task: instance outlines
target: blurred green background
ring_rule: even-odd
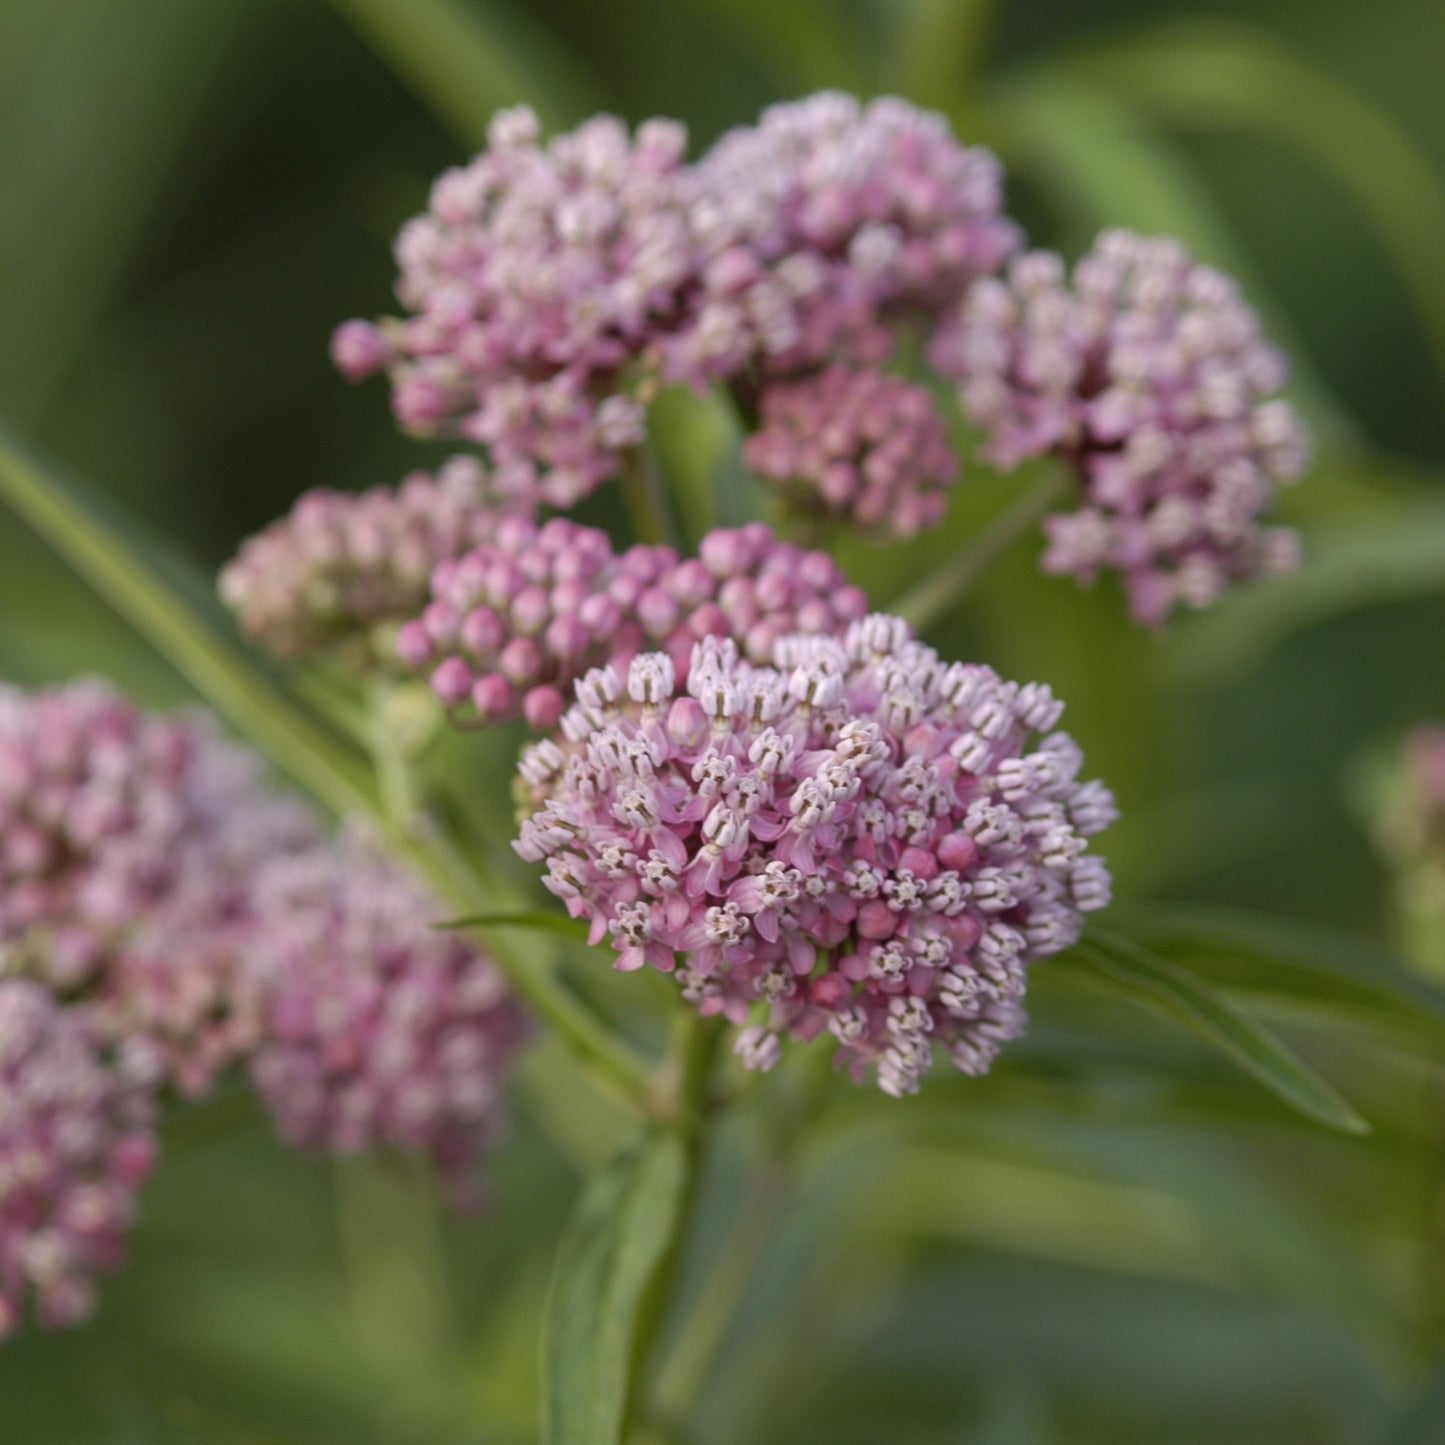
[[[211,570],[308,486],[385,484],[440,455],[395,433],[379,386],[348,388],[325,357],[335,322],[390,309],[390,239],[438,171],[474,149],[493,107],[528,98],[557,126],[600,109],[686,118],[697,148],[768,103],[829,85],[936,106],[1007,162],[1010,204],[1036,241],[1075,255],[1108,223],[1179,234],[1201,257],[1235,271],[1296,363],[1294,397],[1318,433],[1318,466],[1283,505],[1312,553],[1306,569],[1151,638],[1127,628],[1117,594],[1037,577],[1030,547],[1010,559],[935,635],[950,650],[1056,686],[1095,772],[1116,787],[1127,816],[1107,841],[1122,897],[1270,911],[1388,943],[1387,883],[1369,848],[1357,778],[1415,721],[1445,715],[1445,108],[1438,103],[1445,7],[1408,0],[1238,0],[1232,4],[1111,0],[494,0],[0,0],[0,412],[13,428]],[[773,1236],[684,1439],[702,1442],[1082,1442],[1437,1445],[1445,1439],[1445,1384],[1430,1385],[1442,1338],[1439,1059],[1298,1021],[1291,1036],[1378,1125],[1370,1141],[1339,1141],[1308,1129],[1181,1034],[1041,977],[1037,1027],[986,1082],[941,1082],[904,1107],[848,1099],[801,1171],[799,1200]],[[534,1340],[554,1240],[579,1170],[606,1152],[620,1125],[545,1050],[530,1061],[515,1141],[497,1162],[494,1213],[476,1226],[445,1224],[417,1181],[364,1165],[337,1171],[284,1156],[242,1106],[178,1123],[172,1156],[150,1188],[130,1270],[106,1289],[100,1321],[82,1334],[0,1347],[0,1440],[22,1442],[526,1441],[535,1438]],[[184,698],[184,687],[9,517],[0,516],[0,673],[30,685],[102,670],[154,702]],[[725,1241],[754,1141],[738,1124],[709,1176],[695,1274]],[[1009,483],[980,468],[926,555],[942,558],[1008,495]],[[881,602],[917,573],[919,554],[855,549],[846,560]]]

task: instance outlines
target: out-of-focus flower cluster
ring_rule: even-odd
[[[760,428],[747,439],[743,454],[747,465],[760,476],[781,484],[798,511],[835,517],[872,532],[908,537],[941,522],[947,506],[946,490],[958,475],[958,463],[928,390],[877,371],[832,367],[800,380],[769,384],[760,392]]]
[[[294,858],[321,845],[319,831],[307,810],[262,790],[260,765],[252,755],[220,741],[201,717],[144,717],[102,684],[82,683],[35,696],[0,689],[0,975],[32,976],[63,998],[84,997],[104,1012],[118,1035],[147,1038],[162,1054],[170,1080],[187,1093],[198,1093],[256,1041],[256,1006],[241,963],[254,920],[248,885],[261,861]]]
[[[138,1190],[156,1158],[154,1087],[160,1063],[136,1040],[117,1048],[89,1011],[62,1005],[44,987],[27,979],[0,979],[0,1340],[21,1327],[29,1311],[48,1329],[73,1324],[88,1316],[93,1305],[95,1276],[115,1269],[121,1260]]]
[[[280,656],[295,660],[361,642],[364,657],[391,655],[386,643],[373,644],[372,629],[414,617],[426,601],[429,581],[437,564],[491,538],[503,517],[530,510],[531,500],[506,496],[476,457],[454,456],[434,474],[414,472],[396,489],[377,487],[358,495],[321,488],[305,493],[289,514],[249,540],[220,574],[220,591],[245,631]]]
[[[944,663],[897,619],[871,615],[838,639],[794,636],[778,642],[773,668],[749,665],[732,642],[706,639],[695,647],[684,688],[667,654],[642,654],[626,670],[597,669],[580,681],[559,741],[546,739],[526,752],[520,769],[529,812],[516,846],[523,859],[547,862],[546,886],[618,950],[617,968],[676,970],[685,999],[742,1027],[736,1048],[748,1065],[767,1068],[778,1058],[782,1034],[807,1039],[830,1031],[856,1076],[872,1065],[882,1088],[893,1094],[913,1092],[940,1046],[965,1073],[985,1071],[1001,1044],[1021,1030],[1026,965],[1076,941],[1082,913],[1108,901],[1109,874],[1084,841],[1114,819],[1113,798],[1100,784],[1077,781],[1083,756],[1067,735],[1051,731],[1062,709],[1045,686],[1007,684],[985,666]]]
[[[0,688],[0,1335],[18,1324],[28,1295],[42,1323],[68,1323],[89,1309],[89,1275],[117,1263],[134,1193],[155,1151],[151,1123],[161,1089],[203,1096],[223,1070],[248,1058],[285,1132],[313,1144],[352,1148],[362,1143],[431,1152],[460,1196],[468,1169],[497,1130],[501,1078],[519,1023],[494,965],[455,938],[434,934],[437,904],[379,859],[331,847],[307,809],[266,791],[257,758],[220,740],[203,717],[147,718],[97,682],[31,695]],[[389,1109],[370,1116],[366,1133],[297,1127],[303,1106],[347,1116],[354,1090],[338,1058],[346,1038],[393,1093]],[[368,978],[370,1005],[389,1019],[392,1034],[373,1038],[345,985]],[[331,1001],[313,1000],[317,1029],[299,1032],[297,999],[315,977],[325,978]],[[284,1041],[285,1070],[273,1062]]]
[[[564,694],[588,668],[610,661],[624,669],[632,656],[649,648],[663,649],[684,672],[694,643],[704,636],[735,637],[753,660],[766,660],[779,637],[794,632],[833,633],[867,612],[866,595],[850,585],[830,556],[779,542],[764,524],[712,532],[702,540],[699,558],[682,561],[670,547],[638,545],[616,554],[606,534],[557,517],[539,527],[513,518],[502,525],[491,542],[437,568],[427,609],[398,633],[397,648],[405,663],[428,672],[434,689],[455,720],[485,725],[524,715],[535,728],[553,728],[566,706]]]
[[[1293,533],[1258,525],[1279,484],[1296,478],[1307,460],[1307,436],[1291,407],[1271,398],[1286,377],[1283,357],[1260,337],[1257,318],[1227,276],[1195,262],[1178,242],[1112,230],[1075,266],[1071,285],[1057,255],[1035,251],[1013,259],[1004,278],[981,280],[933,340],[932,358],[941,370],[960,379],[962,405],[985,433],[988,456],[1005,467],[1030,456],[1056,451],[1078,467],[1085,501],[1077,511],[1048,518],[1044,569],[1090,580],[1103,568],[1120,569],[1137,619],[1158,623],[1179,603],[1197,607],[1213,602],[1229,581],[1295,565],[1298,547]]]
[[[477,1156],[497,1139],[504,1121],[502,1093],[510,1060],[521,1039],[521,1018],[495,965],[452,932],[427,927],[436,904],[361,839],[352,837],[341,850],[318,851],[296,865],[265,870],[258,883],[258,909],[273,921],[258,939],[252,956],[265,1002],[261,1038],[251,1060],[251,1074],[286,1138],[299,1145],[350,1154],[384,1146],[425,1153],[433,1159],[458,1205],[478,1203]]]
[[[731,130],[695,166],[684,163],[686,132],[675,121],[649,120],[632,136],[614,117],[597,117],[542,146],[534,114],[523,108],[498,114],[483,153],[437,180],[428,211],[408,224],[397,242],[398,296],[410,315],[378,324],[350,321],[336,332],[332,355],[348,377],[389,370],[396,416],[409,431],[463,436],[485,447],[508,496],[531,492],[537,503],[566,508],[617,473],[643,436],[645,403],[660,381],[730,385],[748,394],[766,379],[802,375],[840,360],[880,367],[893,353],[899,323],[936,318],[1017,247],[1020,233],[1001,213],[1001,170],[988,151],[960,147],[942,118],[889,98],[869,103],[831,92],[766,110],[757,126]]]

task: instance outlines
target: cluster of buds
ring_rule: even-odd
[[[1285,381],[1284,358],[1261,339],[1256,315],[1242,300],[1232,279],[1195,262],[1178,242],[1111,231],[1074,268],[1071,286],[1057,255],[1034,251],[1013,260],[1004,279],[982,280],[936,336],[931,356],[941,370],[960,379],[962,405],[988,436],[987,454],[1000,465],[1054,451],[1078,466],[1084,505],[1071,513],[1048,518],[1045,570],[1090,580],[1104,568],[1120,570],[1137,620],[1158,624],[1180,603],[1197,607],[1213,602],[1229,581],[1296,565],[1298,546],[1294,534],[1258,524],[1278,485],[1297,476],[1307,460],[1307,438],[1292,408],[1271,396]]]
[[[320,845],[320,834],[306,809],[262,790],[258,759],[218,738],[203,718],[142,716],[102,684],[84,682],[35,696],[0,689],[0,975],[33,977],[64,998],[84,996],[107,1016],[116,1035],[147,1038],[163,1057],[172,1083],[194,1095],[254,1043],[256,1020],[242,961],[253,924],[248,882],[262,859],[294,858]]]
[[[491,538],[504,516],[530,512],[532,498],[507,495],[476,457],[462,455],[450,459],[434,474],[413,472],[395,489],[378,487],[358,495],[321,488],[304,494],[289,514],[249,540],[220,574],[221,597],[236,613],[243,630],[278,655],[295,661],[360,643],[363,657],[387,652],[372,645],[373,629],[414,617],[426,601],[430,577],[437,564]]]
[[[784,497],[799,511],[833,517],[872,532],[904,538],[940,523],[947,507],[947,490],[958,479],[958,464],[929,390],[878,371],[835,366],[801,379],[767,384],[759,396],[761,426],[745,443],[743,458],[752,472],[782,485]]]
[[[333,338],[333,357],[348,378],[389,371],[396,415],[410,432],[463,437],[484,446],[505,494],[566,508],[622,469],[626,453],[643,440],[645,403],[661,380],[749,389],[761,379],[801,376],[839,360],[875,366],[892,354],[900,322],[936,319],[1018,247],[1018,229],[1001,215],[1001,171],[991,153],[960,146],[943,119],[891,98],[862,104],[830,91],[766,111],[757,126],[730,131],[695,166],[685,163],[686,132],[675,121],[651,120],[630,134],[614,117],[599,116],[543,146],[534,114],[522,107],[497,114],[482,154],[436,181],[427,212],[406,225],[396,245],[404,319],[346,323]]]
[[[655,120],[640,126],[634,139],[616,118],[599,116],[542,146],[533,112],[521,107],[499,113],[491,124],[488,147],[466,167],[448,171],[434,184],[428,211],[407,224],[397,241],[398,297],[412,315],[379,326],[350,322],[335,335],[332,355],[353,380],[384,367],[392,373],[394,411],[404,428],[422,435],[459,435],[485,446],[506,492],[566,508],[616,472],[621,453],[642,437],[643,412],[632,373],[660,327],[671,323],[697,267],[689,217],[692,177],[683,162],[686,133],[677,123]]]
[[[1062,709],[1045,686],[1007,684],[985,666],[944,663],[897,619],[874,615],[850,626],[843,639],[797,635],[778,642],[774,667],[752,667],[729,640],[705,639],[694,650],[684,687],[668,654],[641,654],[626,670],[596,669],[579,682],[559,740],[544,740],[525,753],[520,769],[529,812],[515,847],[524,860],[546,863],[545,885],[618,952],[617,968],[675,970],[686,1000],[743,1028],[736,1049],[748,1065],[767,1068],[779,1057],[781,1036],[833,1035],[856,1078],[873,1065],[881,1088],[894,1095],[915,1091],[938,1046],[969,1074],[986,1070],[1000,1044],[1022,1028],[1026,965],[1075,942],[1082,913],[1105,905],[1110,877],[1084,841],[1113,821],[1113,798],[1100,784],[1077,782],[1082,756],[1068,735],[1051,731]]]
[[[436,569],[430,606],[397,634],[397,649],[405,664],[429,672],[433,689],[457,722],[479,726],[504,722],[523,714],[536,729],[553,728],[565,707],[565,692],[588,668],[611,660],[624,669],[631,657],[651,647],[663,650],[684,670],[694,642],[705,636],[736,637],[753,660],[766,660],[778,638],[793,632],[834,633],[866,612],[866,596],[847,581],[831,557],[778,541],[763,524],[711,532],[701,542],[699,558],[683,561],[670,548],[640,545],[615,554],[605,533],[556,517],[539,527],[516,518],[503,523],[490,543]]]
[[[93,1309],[94,1276],[114,1270],[120,1263],[139,1188],[156,1160],[154,1093],[160,1065],[142,1043],[112,1048],[92,1014],[60,1004],[46,988],[30,980],[0,979],[0,1340],[21,1328],[30,1313],[46,1329],[79,1323]]]
[[[1002,171],[988,150],[960,146],[942,116],[920,111],[896,97],[863,104],[841,92],[825,92],[766,109],[757,125],[730,130],[699,163],[692,221],[704,262],[691,324],[663,345],[667,374],[697,384],[737,378],[752,371],[775,376],[811,370],[837,359],[875,365],[893,353],[895,325],[902,319],[938,317],[957,301],[976,278],[994,272],[1021,241],[1017,227],[1001,215]]]
[[[265,1001],[264,1029],[250,1065],[252,1077],[286,1139],[300,1146],[347,1154],[386,1148],[430,1155],[459,1207],[479,1203],[476,1162],[503,1129],[503,1084],[522,1033],[522,1019],[496,966],[453,933],[430,927],[435,907],[426,894],[356,839],[348,846],[263,872],[257,901],[268,922],[253,951]]]

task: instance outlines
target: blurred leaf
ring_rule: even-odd
[[[1253,128],[1296,148],[1336,180],[1373,226],[1412,291],[1439,363],[1441,385],[1445,385],[1445,268],[1440,265],[1441,236],[1445,234],[1445,174],[1423,145],[1389,113],[1358,89],[1252,26],[1212,22],[1168,25],[1157,32],[1087,51],[1080,65],[1160,114],[1189,126]]]
[[[1329,619],[1377,604],[1445,592],[1445,505],[1425,497],[1407,507],[1397,507],[1388,523],[1365,531],[1360,528],[1314,536],[1302,567],[1290,576],[1260,581],[1180,631],[1173,661],[1177,680],[1192,687],[1220,682],[1266,657],[1290,635]]]
[[[361,756],[299,709],[262,672],[220,638],[143,557],[144,542],[129,546],[130,536],[104,524],[82,485],[36,463],[0,428],[0,495],[75,571],[168,660],[223,717],[326,806],[341,816],[375,811],[369,772]]]
[[[867,89],[860,45],[848,34],[851,20],[807,0],[686,0],[689,8],[706,12],[711,20],[725,19],[733,24],[741,36],[770,61],[775,73],[773,88],[786,94],[835,86],[860,93]]]
[[[454,0],[331,0],[337,10],[356,27],[386,62],[408,81],[426,104],[468,145],[479,146],[485,143],[488,123],[496,109],[524,103],[532,106],[550,128],[567,122],[593,105],[589,85],[578,77],[572,64],[540,33],[529,33],[522,44],[516,29],[528,19],[524,6],[506,7],[504,24],[495,5]]]
[[[1132,938],[1257,1008],[1286,1016],[1322,1019],[1341,1027],[1369,1027],[1391,1038],[1407,1040],[1430,1057],[1445,1056],[1445,991],[1409,974],[1394,958],[1362,940],[1304,921],[1223,909],[1149,906],[1137,911],[1120,909]]]
[[[1325,1082],[1270,1033],[1234,1007],[1228,1000],[1185,970],[1123,938],[1090,929],[1085,941],[1060,958],[1090,965],[1103,981],[1122,987],[1127,994],[1185,1023],[1224,1051],[1299,1112],[1333,1128],[1352,1133],[1369,1133],[1369,1125]]]
[[[900,0],[888,0],[887,9],[895,16],[900,32],[892,86],[915,103],[952,110],[967,100],[984,55],[997,5],[995,0]]]
[[[590,933],[586,922],[555,913],[538,911],[534,912],[480,914],[433,924],[434,928],[446,930],[512,928],[553,933],[573,941],[587,942]]]
[[[645,1293],[673,1238],[687,1172],[684,1146],[676,1130],[658,1129],[606,1167],[585,1185],[560,1246],[546,1318],[542,1349],[545,1401],[545,1440],[548,1445],[613,1445],[620,1437],[630,1383],[631,1350]]]
[[[1139,109],[1122,100],[1118,91],[1093,80],[1079,62],[1052,61],[1011,71],[997,83],[986,112],[987,124],[1006,161],[1038,179],[1047,195],[1074,213],[1081,245],[1098,229],[1117,225],[1145,233],[1170,233],[1184,242],[1197,257],[1234,274],[1261,315],[1267,332],[1291,355],[1291,395],[1323,444],[1347,450],[1360,442],[1359,426],[1311,363],[1303,345],[1204,184],[1180,154]]]

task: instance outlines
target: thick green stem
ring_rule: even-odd
[[[639,445],[626,453],[619,477],[619,483],[628,517],[637,541],[648,544],[676,545],[677,537],[668,499],[656,460],[648,447]]]
[[[651,1419],[668,1434],[679,1432],[712,1374],[715,1363],[727,1340],[793,1187],[790,1168],[783,1162],[775,1161],[766,1165],[753,1180],[749,1193],[699,1293],[686,1324],[659,1369],[652,1396]]]
[[[892,604],[891,610],[923,631],[960,601],[977,578],[1053,504],[1063,495],[1069,480],[1063,468],[1052,468],[995,518],[968,547]]]
[[[708,1116],[709,1093],[721,1038],[721,1018],[701,1020],[689,1011],[679,1018],[669,1061],[670,1087],[666,1090],[663,1108],[674,1120],[685,1148],[686,1174],[674,1226],[674,1232],[639,1315],[629,1373],[629,1417],[636,1410],[675,1287],[679,1266],[695,1208]]]

